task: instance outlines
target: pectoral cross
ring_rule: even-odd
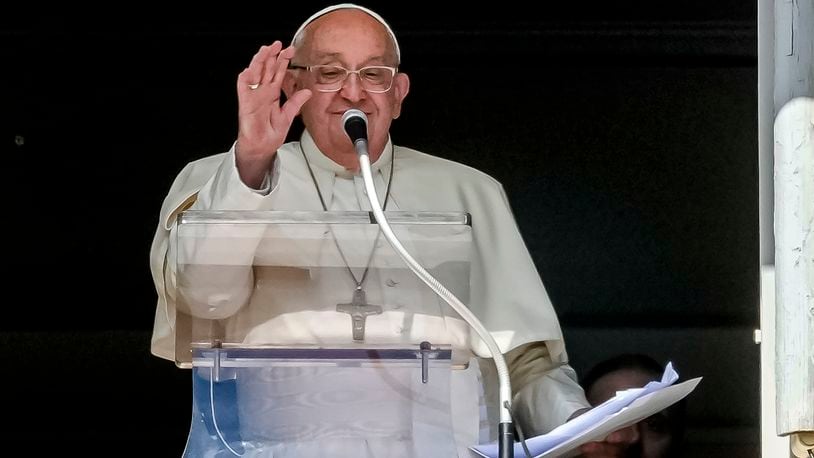
[[[359,342],[364,341],[366,317],[370,315],[382,314],[382,306],[367,304],[365,292],[359,287],[354,292],[352,302],[348,303],[338,304],[336,308],[338,312],[351,314],[352,322],[352,330],[353,340]]]

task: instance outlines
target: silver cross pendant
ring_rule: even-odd
[[[361,288],[357,288],[354,292],[353,298],[351,303],[338,304],[336,308],[338,312],[350,314],[352,319],[352,330],[353,340],[357,342],[364,341],[366,318],[370,315],[382,314],[382,306],[367,304],[365,293]]]

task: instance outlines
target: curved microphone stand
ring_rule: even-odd
[[[514,437],[511,414],[511,387],[509,373],[504,357],[493,337],[480,321],[459,299],[428,272],[409,254],[394,234],[386,218],[379,202],[372,176],[367,144],[367,117],[361,110],[351,109],[345,112],[342,118],[342,125],[352,141],[357,152],[367,194],[375,219],[388,242],[412,271],[437,294],[449,304],[477,333],[487,346],[494,360],[498,373],[500,414],[498,434],[499,458],[509,458],[513,457]]]

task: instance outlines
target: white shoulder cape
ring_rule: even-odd
[[[400,211],[466,211],[472,216],[473,250],[471,261],[471,309],[492,334],[503,353],[529,342],[545,341],[553,362],[566,361],[561,331],[554,309],[517,227],[504,191],[500,183],[487,175],[472,168],[397,145],[374,164],[377,169],[389,171],[388,161],[395,160],[391,199]],[[234,162],[234,150],[189,163],[176,178],[163,204],[151,251],[151,268],[158,295],[152,345],[152,354],[174,360],[175,326],[174,273],[166,258],[176,217],[180,211],[187,209],[238,210],[322,210],[298,141],[283,146],[278,153],[279,180],[269,195],[261,195],[247,188],[239,179]],[[313,168],[322,189],[326,190],[340,168],[324,157]],[[488,349],[477,338],[472,349],[480,356],[489,357]],[[315,148],[307,132],[303,139],[304,149]],[[335,167],[325,166],[326,161]]]

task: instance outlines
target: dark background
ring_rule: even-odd
[[[403,115],[392,128],[395,142],[477,167],[504,183],[523,234],[560,317],[573,366],[582,374],[598,360],[622,351],[647,352],[663,363],[671,359],[683,378],[706,377],[689,399],[688,456],[759,456],[759,353],[750,336],[758,324],[758,227],[756,3],[730,1],[582,2],[530,5],[506,1],[492,6],[457,5],[459,11],[438,11],[438,3],[366,3],[387,18],[398,35],[403,55],[402,69],[413,81]],[[2,197],[5,208],[4,317],[0,325],[6,415],[13,420],[3,429],[10,447],[39,454],[71,448],[84,456],[119,456],[180,456],[188,430],[191,406],[189,372],[148,354],[156,298],[149,271],[148,253],[162,199],[175,175],[187,161],[228,149],[236,133],[235,79],[259,46],[280,38],[286,42],[304,18],[326,4],[302,1],[296,6],[237,5],[179,15],[141,10],[94,11],[97,16],[61,16],[53,12],[8,13],[0,18],[0,149],[3,165]]]

